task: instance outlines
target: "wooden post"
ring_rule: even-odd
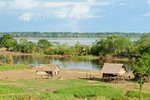
[[[86,70],[86,79],[88,79],[88,72]]]

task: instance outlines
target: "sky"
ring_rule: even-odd
[[[29,31],[40,32],[150,32],[150,0],[0,0],[0,32],[25,32]]]

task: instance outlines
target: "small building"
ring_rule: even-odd
[[[101,71],[103,76],[103,79],[110,80],[116,79],[120,79],[123,78],[123,77],[127,72],[125,67],[124,64],[120,64],[108,63],[104,63],[103,67]]]
[[[60,67],[58,65],[50,64],[40,64],[40,65],[37,69],[36,71],[38,75],[42,76],[40,77],[46,76],[47,78],[55,76],[59,74],[60,72]]]

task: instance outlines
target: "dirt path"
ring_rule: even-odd
[[[61,69],[60,75],[56,77],[58,77],[62,79],[68,79],[83,78],[94,78],[92,77],[96,78],[100,78],[101,74],[101,72],[97,70],[90,70],[74,69]],[[9,71],[0,71],[0,80],[13,80],[24,79],[28,79],[39,78],[41,77],[36,74],[36,69],[34,68],[32,69],[17,70]]]

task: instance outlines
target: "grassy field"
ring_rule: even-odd
[[[31,68],[31,66],[23,64],[1,64],[0,67],[0,71],[14,70],[22,69],[26,69]]]
[[[1,80],[0,78],[0,100],[138,100],[138,93],[139,95],[138,89],[139,87],[137,83],[132,82],[128,82],[126,81],[122,83],[108,83],[100,81],[89,80],[81,79],[70,79],[54,80],[40,79],[35,78],[25,79],[20,76],[22,78],[16,79],[18,78],[11,79],[7,79]],[[0,71],[3,72],[14,72],[16,73],[18,69],[30,69],[31,67],[27,65],[17,64],[10,64],[12,65],[6,64],[2,64],[4,65],[0,65]],[[150,98],[150,83],[145,83],[142,91],[144,91],[142,94],[142,100],[149,100]],[[22,72],[25,70],[21,71]]]
[[[81,80],[77,79],[73,80],[51,80],[33,79],[23,79],[19,80],[11,81],[5,80],[0,82],[0,100],[85,100],[85,98],[88,100],[132,100],[134,97],[134,100],[136,100],[138,97],[138,92],[133,90],[125,92],[124,90],[115,86],[116,85],[101,82],[93,81],[93,82],[86,80]],[[146,92],[148,93],[142,93],[143,100],[148,100],[149,97],[150,99],[150,93]]]

